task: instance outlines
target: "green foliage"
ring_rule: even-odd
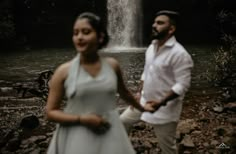
[[[0,39],[10,39],[14,37],[15,35],[15,27],[12,14],[7,10],[4,10],[0,12]]]
[[[231,44],[230,48],[223,48],[222,46],[217,49],[217,50],[213,55],[213,61],[212,65],[214,66],[213,71],[211,71],[207,70],[206,75],[207,80],[215,85],[223,85],[227,84],[231,81],[234,74],[233,73],[233,69],[235,62],[234,54],[236,45],[235,40],[233,40],[231,36],[226,35],[223,37],[227,38],[231,38],[229,44]]]
[[[225,29],[223,28],[224,26],[225,21],[228,20],[234,16],[236,16],[236,14],[222,10],[217,15],[216,19],[218,20],[221,33],[222,33],[222,44],[216,51],[213,55],[213,61],[212,65],[214,66],[212,71],[207,70],[205,74],[206,79],[211,83],[216,86],[231,86],[235,79],[234,66],[236,63],[234,56],[235,56],[236,48],[236,41],[231,35],[227,34],[224,33]]]
[[[217,15],[216,20],[221,24],[222,24],[226,21],[228,20],[233,16],[235,15],[231,12],[229,12],[225,10],[221,10]]]

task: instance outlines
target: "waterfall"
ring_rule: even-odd
[[[107,0],[108,20],[108,31],[110,38],[110,42],[108,46],[113,48],[116,47],[120,47],[124,48],[129,47],[136,47],[141,46],[142,30],[142,17],[141,0]]]

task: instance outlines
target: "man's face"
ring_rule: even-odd
[[[171,26],[170,21],[168,16],[164,15],[160,15],[156,17],[152,26],[152,38],[155,39],[161,40],[165,38],[169,35],[170,28]]]

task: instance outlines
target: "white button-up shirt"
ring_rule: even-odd
[[[141,104],[144,105],[147,101],[156,100],[160,100],[164,98],[171,89],[174,92],[180,96],[168,102],[166,106],[161,106],[155,113],[144,112],[141,117],[141,120],[154,124],[161,124],[179,120],[182,109],[182,101],[186,92],[190,86],[191,78],[191,70],[193,66],[193,62],[191,57],[182,45],[177,42],[174,36],[167,40],[163,46],[158,49],[157,41],[153,41],[152,43],[148,48],[145,55],[145,64],[143,73],[141,79],[144,81],[142,97],[141,98]]]

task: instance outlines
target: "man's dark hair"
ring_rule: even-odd
[[[161,15],[165,15],[169,17],[170,21],[170,23],[176,27],[179,19],[179,13],[175,11],[166,10],[162,10],[156,13],[156,17]]]

